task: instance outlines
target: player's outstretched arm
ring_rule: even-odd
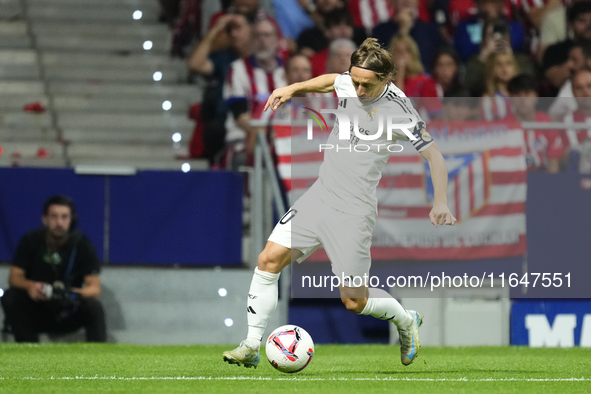
[[[339,74],[325,74],[309,80],[307,81],[296,83],[277,89],[275,89],[268,99],[264,109],[266,111],[270,106],[273,111],[275,111],[284,103],[290,100],[293,96],[297,94],[314,92],[319,93],[333,92],[335,80]]]
[[[445,160],[436,144],[432,143],[428,148],[421,152],[422,157],[428,162],[430,168],[432,181],[434,188],[434,202],[433,207],[429,215],[431,223],[436,227],[443,224],[452,225],[456,224],[456,219],[451,213],[447,205],[447,195],[448,175]]]

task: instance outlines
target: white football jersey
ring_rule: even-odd
[[[367,103],[362,103],[357,97],[349,72],[345,72],[336,78],[334,85],[339,101],[338,109],[346,113],[350,119],[350,137],[347,141],[339,139],[339,129],[337,121],[325,145],[334,147],[330,149],[324,149],[324,159],[319,171],[319,179],[311,188],[323,202],[337,210],[351,214],[377,216],[377,200],[376,191],[381,175],[381,171],[391,155],[400,150],[400,145],[392,145],[399,141],[409,141],[408,136],[401,130],[393,130],[392,140],[387,139],[387,127],[386,117],[392,115],[400,115],[401,120],[406,113],[416,116],[417,123],[411,133],[418,139],[411,141],[415,149],[420,152],[432,144],[432,139],[425,129],[425,124],[402,91],[392,83],[388,84],[379,98]],[[357,114],[359,133],[367,135],[377,134],[381,117],[383,125],[382,135],[376,140],[360,140],[353,131],[353,119]]]

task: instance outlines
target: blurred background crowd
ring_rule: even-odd
[[[508,120],[529,121],[571,120],[584,122],[591,114],[583,98],[591,94],[591,2],[578,0],[227,0],[218,1],[186,0],[162,0],[162,20],[168,21],[173,33],[171,56],[186,58],[189,69],[206,80],[204,100],[194,108],[193,116],[198,122],[190,147],[192,157],[205,157],[214,165],[228,166],[228,152],[245,151],[246,155],[238,163],[248,163],[248,154],[254,147],[253,120],[266,121],[269,117],[261,109],[272,89],[327,73],[341,73],[348,70],[350,55],[366,37],[374,37],[394,54],[397,72],[393,81],[408,97],[429,99],[415,101],[415,105],[425,120],[467,121],[471,120],[494,121]],[[531,131],[531,138],[544,146],[537,169],[555,172],[568,166],[568,152],[579,148],[589,136],[587,131],[546,130],[542,132]],[[517,110],[510,97],[560,97],[560,100],[544,99],[529,109]],[[524,106],[528,107],[527,99],[520,99]]]

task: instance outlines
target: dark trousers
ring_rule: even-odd
[[[79,305],[74,312],[65,317],[61,316],[60,311],[56,311],[47,301],[33,301],[25,290],[12,288],[7,290],[2,298],[0,298],[6,318],[6,322],[10,326],[16,342],[39,342],[38,334],[42,332],[53,333],[64,333],[73,332],[84,326],[86,333],[86,341],[91,342],[106,342],[106,327],[104,310],[100,301],[93,299],[82,299]]]

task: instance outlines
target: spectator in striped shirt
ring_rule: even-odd
[[[282,61],[278,54],[278,44],[279,36],[274,24],[264,18],[255,24],[254,54],[248,57],[236,60],[231,65],[224,89],[224,96],[228,103],[231,115],[226,122],[226,144],[232,147],[232,152],[244,152],[237,161],[232,162],[232,168],[246,163],[254,149],[257,132],[271,121],[267,117],[271,112],[263,113],[264,106],[270,94],[276,89],[286,85],[285,72]]]
[[[540,130],[524,129],[524,136],[526,144],[526,161],[528,170],[533,171],[543,171],[553,173],[559,172],[561,160],[567,156],[568,152],[568,140],[564,130]],[[512,113],[508,116],[507,120],[515,120],[521,122],[551,122],[550,117],[544,113],[536,110],[536,106],[538,101],[538,87],[536,79],[525,74],[521,74],[511,79],[507,85],[507,89],[510,95],[510,101],[512,105]]]
[[[510,105],[507,99],[509,95],[507,88],[508,82],[520,72],[515,58],[510,50],[503,52],[496,52],[489,56],[486,66],[485,78],[486,84],[486,90],[481,101],[481,115],[483,120],[488,121],[494,121],[504,119],[510,112]]]
[[[214,25],[203,38],[196,48],[188,61],[189,68],[202,76],[206,83],[201,104],[195,106],[198,108],[192,117],[197,121],[189,147],[191,157],[206,157],[213,164],[216,156],[224,146],[226,130],[225,125],[228,108],[223,96],[223,86],[232,62],[239,58],[248,56],[251,52],[252,30],[246,18],[239,14],[229,14],[220,17]],[[231,37],[232,47],[228,50],[212,50],[214,40],[221,34],[227,34]]]

